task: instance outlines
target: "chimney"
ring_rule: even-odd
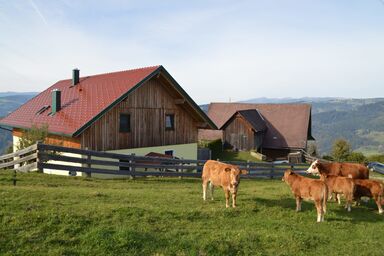
[[[56,112],[60,111],[61,107],[61,91],[57,89],[53,89],[52,92],[52,114],[53,116]]]
[[[80,74],[80,70],[78,69],[73,69],[72,74],[72,86],[74,86],[78,84],[79,82]]]

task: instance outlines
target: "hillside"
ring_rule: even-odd
[[[14,110],[36,95],[37,93],[32,92],[28,93],[23,93],[7,92],[5,93],[0,93],[0,117],[6,116],[7,115]],[[12,138],[11,132],[1,129],[0,130],[0,153],[3,153],[9,146],[11,144]]]
[[[384,153],[384,98],[362,99],[326,98],[300,98],[296,99],[288,98],[277,99],[259,98],[244,101],[251,103],[310,103],[312,106],[312,132],[317,142],[320,153],[326,153],[330,151],[334,140],[340,138],[347,139],[351,144],[353,149],[367,154],[380,153]]]
[[[283,98],[279,99],[267,98],[256,98],[242,102],[257,103],[308,103],[312,104],[312,131],[318,145],[319,151],[323,154],[330,151],[333,141],[338,138],[345,138],[351,143],[354,150],[360,151],[366,154],[380,153],[384,153],[384,98],[364,99],[324,98]],[[0,116],[4,116],[17,108],[38,93],[18,93],[8,92],[6,93],[0,93]],[[0,130],[0,152],[3,152],[11,144],[11,133],[4,130]],[[206,112],[208,104],[199,106]]]

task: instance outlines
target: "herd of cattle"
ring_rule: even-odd
[[[344,195],[346,202],[345,208],[350,212],[353,200],[359,205],[361,197],[366,197],[373,198],[377,205],[380,214],[383,213],[382,205],[384,201],[383,197],[384,193],[384,183],[378,180],[369,179],[369,169],[365,166],[361,164],[349,163],[325,163],[315,160],[308,169],[307,173],[320,176],[320,179],[310,178],[299,175],[289,169],[285,171],[284,175],[282,180],[288,184],[296,200],[296,211],[301,211],[301,204],[303,199],[314,201],[317,211],[317,222],[324,222],[324,215],[326,211],[326,203],[329,198],[334,196],[338,201],[339,205],[341,203],[340,196]],[[212,160],[205,162],[202,173],[203,199],[206,201],[208,184],[210,188],[211,199],[213,200],[213,190],[215,186],[222,187],[224,191],[226,200],[226,208],[230,206],[229,202],[230,194],[232,194],[232,207],[236,207],[236,200],[241,174],[248,174],[247,170],[240,170],[237,166]]]

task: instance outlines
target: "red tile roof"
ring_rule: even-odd
[[[268,148],[305,148],[306,146],[307,139],[312,139],[311,130],[311,105],[307,104],[259,104],[237,103],[210,103],[208,111],[208,115],[211,119],[218,127],[222,127],[237,111],[252,109],[257,109],[263,117],[266,122],[267,130],[263,143],[263,147]],[[201,129],[199,132],[199,139],[213,139],[222,138],[222,131],[206,130]]]
[[[4,118],[0,121],[0,125],[2,125],[19,128],[31,128],[33,124],[48,124],[48,129],[50,133],[59,134],[69,136],[76,136],[84,130],[91,123],[111,107],[123,100],[133,89],[142,84],[160,72],[166,73],[170,76],[162,66],[154,66],[130,70],[83,77],[80,77],[80,83],[72,87],[72,79],[63,80],[59,81],[38,95]],[[51,105],[52,99],[51,91],[58,88],[61,92],[61,103],[62,109],[54,115],[49,115],[51,108],[49,108],[40,114],[35,114],[44,106]],[[187,99],[192,105],[197,107],[200,115],[210,124],[214,125],[211,121],[190,98],[186,95]],[[176,82],[175,88],[186,94]]]

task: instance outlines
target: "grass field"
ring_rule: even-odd
[[[12,186],[11,172],[0,171],[0,255],[384,255],[384,216],[379,215],[373,202],[353,209],[351,213],[345,212],[343,208],[333,203],[328,203],[328,212],[323,223],[316,223],[316,214],[312,203],[303,203],[303,212],[295,213],[295,202],[287,186],[279,180],[241,180],[237,209],[226,209],[222,190],[216,190],[216,197],[214,201],[203,202],[201,198],[201,185],[199,179],[155,178],[128,180],[100,180],[57,176],[34,173],[18,175],[17,187]]]

